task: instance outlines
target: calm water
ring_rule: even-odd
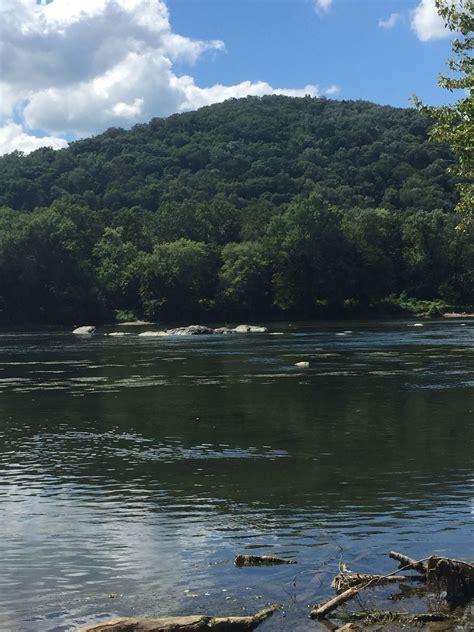
[[[474,321],[432,321],[419,328],[400,322],[271,326],[283,335],[256,334],[170,339],[137,337],[136,331],[122,339],[102,335],[76,337],[67,332],[0,333],[0,630],[62,631],[118,614],[237,614],[255,611],[273,601],[285,603],[285,610],[259,629],[264,630],[319,630],[307,617],[309,606],[331,594],[329,582],[341,559],[360,572],[391,572],[395,567],[386,554],[392,547],[418,558],[434,553],[474,559],[473,531],[474,507]],[[234,555],[243,552],[289,556],[298,560],[298,566],[238,570],[233,564]],[[299,360],[310,360],[309,370],[293,366]]]

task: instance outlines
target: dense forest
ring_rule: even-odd
[[[270,96],[234,100],[122,130],[113,128],[96,137],[75,142],[64,150],[40,149],[26,156],[16,152],[0,158],[0,323],[75,323],[137,317],[163,321],[260,319],[278,317],[306,318],[388,312],[413,306],[423,300],[433,314],[445,304],[474,304],[474,241],[472,232],[457,230],[455,183],[446,168],[454,161],[448,147],[428,141],[429,120],[413,109],[400,109],[363,102],[339,102],[322,98]]]

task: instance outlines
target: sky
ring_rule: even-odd
[[[128,128],[152,118],[187,111],[233,97],[272,94],[366,100],[402,107],[411,106],[410,98],[414,93],[430,104],[445,103],[451,96],[437,86],[437,74],[446,71],[452,34],[446,30],[430,0],[1,0],[0,13],[0,154],[18,150],[27,153],[42,146],[65,147],[68,142],[102,132],[111,126]]]

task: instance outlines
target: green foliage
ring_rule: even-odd
[[[450,145],[457,161],[450,171],[461,179],[457,185],[460,197],[457,207],[458,211],[465,216],[464,227],[474,216],[474,100],[473,96],[474,82],[474,58],[472,54],[474,47],[474,0],[435,0],[436,7],[449,29],[458,35],[452,41],[453,57],[448,60],[448,66],[454,76],[441,75],[438,82],[440,86],[451,92],[455,90],[463,90],[462,96],[454,104],[436,107],[424,105],[416,98],[419,109],[430,116],[435,123],[430,133],[432,139]]]
[[[253,319],[277,316],[296,318],[367,314],[379,310],[438,312],[441,302],[474,304],[474,240],[472,230],[454,231],[459,217],[453,212],[457,199],[453,181],[445,169],[452,156],[446,146],[428,141],[429,119],[414,110],[403,110],[360,102],[341,102],[273,96],[230,101],[164,120],[156,119],[127,131],[114,129],[59,151],[39,150],[25,157],[17,152],[0,158],[0,245],[0,322],[79,322],[149,317],[154,320]]]
[[[208,250],[205,244],[184,239],[173,242],[156,245],[152,253],[142,255],[139,266],[140,294],[145,316],[155,319],[168,320],[174,318],[181,318],[201,316],[209,306],[207,299],[212,288],[211,279],[212,267]]]
[[[119,309],[115,310],[115,321],[118,323],[125,323],[131,321],[135,321],[137,318],[136,313],[132,311],[128,310],[122,310]]]
[[[38,150],[27,156],[16,153],[0,158],[0,204],[20,210],[50,205],[54,200],[77,203],[100,212],[104,209],[117,213],[134,208],[157,214],[162,232],[161,241],[170,241],[184,237],[199,241],[211,239],[223,244],[235,240],[242,212],[248,207],[276,210],[291,202],[295,196],[317,192],[337,208],[386,208],[386,201],[394,209],[451,210],[456,199],[451,179],[432,173],[431,164],[436,163],[442,173],[452,156],[448,148],[428,142],[429,119],[413,109],[400,109],[358,101],[339,102],[320,98],[297,99],[280,96],[232,100],[163,120],[154,119],[147,125],[137,125],[131,131],[111,130],[96,137],[75,142],[68,148],[60,151]],[[409,195],[414,187],[417,195]]]
[[[431,301],[425,301],[407,296],[405,292],[398,296],[391,296],[380,301],[379,306],[387,313],[392,313],[400,315],[409,315],[425,317],[441,317],[448,309],[448,305],[443,301],[439,299]]]
[[[263,244],[258,242],[243,242],[241,243],[229,243],[222,249],[222,266],[219,273],[219,277],[221,284],[224,304],[235,314],[241,313],[255,317],[267,314],[271,303],[271,289],[270,284],[271,278],[270,265]]]
[[[275,305],[280,309],[298,312],[306,316],[313,315],[318,300],[342,301],[348,286],[347,253],[348,246],[341,227],[341,214],[326,203],[317,195],[313,194],[306,199],[293,202],[285,213],[270,222],[267,234],[267,243],[274,263],[273,288]]]

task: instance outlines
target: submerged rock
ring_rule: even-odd
[[[238,333],[266,333],[268,332],[268,328],[261,326],[242,324],[234,328],[234,331]]]
[[[298,563],[294,560],[272,556],[264,555],[258,555],[240,554],[235,557],[234,562],[236,566],[265,566],[270,565],[293,564]]]
[[[109,333],[104,335],[106,335],[114,337],[122,337],[128,335],[130,335],[123,332],[113,332]]]
[[[95,326],[82,326],[75,328],[72,333],[78,335],[86,335],[93,334],[96,330]]]

